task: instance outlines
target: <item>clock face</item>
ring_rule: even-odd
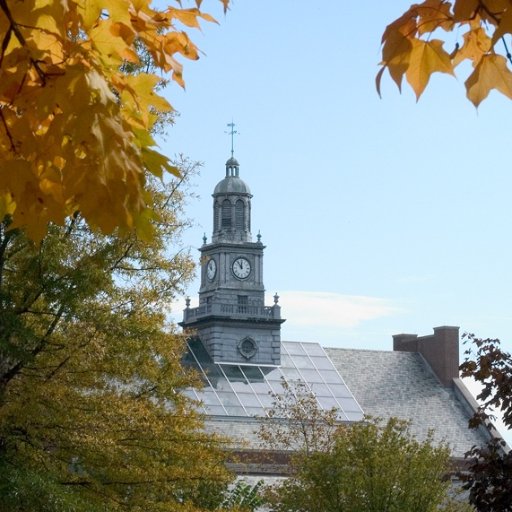
[[[214,259],[213,258],[208,261],[207,266],[207,272],[206,270],[208,280],[212,281],[215,277],[216,273],[216,263]]]
[[[235,259],[232,265],[232,271],[235,276],[239,279],[246,279],[250,275],[251,271],[251,267],[250,262],[246,259],[242,257]]]

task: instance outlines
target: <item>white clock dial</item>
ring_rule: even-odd
[[[207,278],[211,281],[215,278],[216,272],[216,263],[214,259],[210,259],[207,264],[207,269],[206,274],[207,272]]]
[[[251,271],[251,267],[250,262],[246,259],[242,257],[235,259],[232,265],[232,271],[235,276],[240,279],[246,279],[250,275]]]

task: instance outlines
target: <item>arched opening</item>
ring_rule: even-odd
[[[225,199],[222,204],[222,214],[221,227],[224,228],[231,228],[232,226],[232,211],[231,202],[227,199]]]
[[[244,220],[245,206],[243,201],[239,199],[236,203],[235,206],[235,229],[243,231],[244,229]]]
[[[218,231],[221,227],[220,222],[220,212],[221,208],[219,203],[216,200],[214,207],[214,231]]]

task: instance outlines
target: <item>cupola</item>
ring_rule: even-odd
[[[213,195],[214,200],[213,202],[214,216],[212,242],[223,242],[227,241],[235,243],[251,241],[251,221],[250,217],[251,213],[251,201],[252,195],[248,186],[239,176],[239,163],[232,155],[226,162],[226,175],[215,187]]]

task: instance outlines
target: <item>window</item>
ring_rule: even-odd
[[[238,297],[238,313],[247,313],[248,311],[248,296],[244,296],[240,295]]]
[[[218,230],[221,228],[220,223],[220,212],[221,208],[219,203],[217,202],[215,202],[214,209],[214,230]]]
[[[243,201],[238,199],[235,205],[235,228],[238,230],[244,230],[244,218],[245,206]]]
[[[250,359],[256,354],[257,350],[257,346],[255,341],[251,337],[247,337],[242,339],[238,345],[238,349],[241,355],[246,359]]]
[[[223,201],[222,206],[222,221],[221,228],[230,228],[232,225],[231,204],[227,199]]]

